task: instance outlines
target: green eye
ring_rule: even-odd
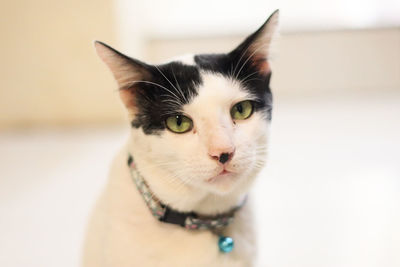
[[[234,105],[231,110],[230,113],[231,113],[231,117],[235,120],[244,120],[248,118],[252,115],[253,111],[253,106],[250,100],[245,100]]]
[[[193,125],[193,123],[191,119],[183,115],[173,115],[175,116],[171,116],[166,119],[166,125],[169,130],[175,133],[184,133],[192,129]]]

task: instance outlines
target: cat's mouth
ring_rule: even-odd
[[[210,183],[214,183],[219,182],[223,180],[231,179],[233,176],[234,172],[228,170],[224,168],[219,174],[210,178],[206,179],[206,182]]]

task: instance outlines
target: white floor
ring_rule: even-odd
[[[364,96],[359,95],[312,97],[292,100],[276,99],[273,121],[269,166],[260,176],[254,190],[259,222],[260,266],[281,267],[362,266],[391,267],[400,266],[400,94],[368,94]],[[91,207],[105,181],[109,163],[114,153],[127,136],[126,127],[111,127],[104,128],[64,129],[47,129],[24,132],[0,132],[0,266],[9,267],[65,267],[78,266],[85,224]]]

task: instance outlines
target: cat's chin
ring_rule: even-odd
[[[232,191],[236,184],[239,178],[237,173],[235,173],[228,171],[225,170],[223,171],[217,175],[209,178],[204,181],[205,185],[208,189],[214,193],[221,195],[227,194]]]

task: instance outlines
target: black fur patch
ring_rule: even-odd
[[[151,75],[150,83],[136,83],[132,91],[135,95],[136,106],[138,109],[138,113],[130,125],[136,128],[142,127],[145,134],[156,134],[161,130],[165,129],[165,121],[168,116],[177,114],[183,105],[189,103],[192,98],[198,94],[197,89],[202,82],[198,67],[183,64],[178,62],[172,62],[167,64],[156,66],[148,66],[147,70]]]

